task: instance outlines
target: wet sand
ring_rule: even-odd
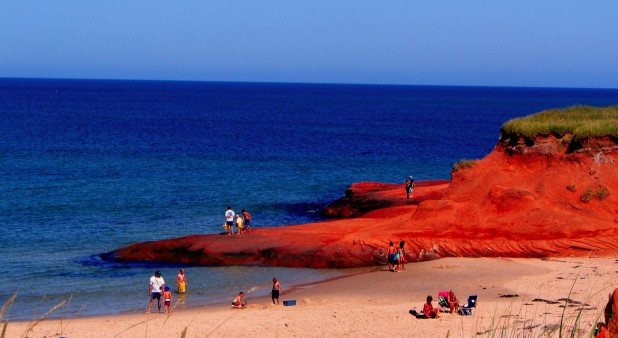
[[[130,314],[79,318],[44,320],[27,333],[28,322],[9,322],[6,337],[180,337],[186,329],[186,337],[322,337],[341,336],[364,337],[419,337],[423,336],[460,337],[489,336],[494,329],[502,329],[520,336],[525,332],[541,333],[545,330],[556,330],[563,316],[567,331],[574,325],[576,315],[581,312],[578,328],[580,333],[589,332],[601,316],[609,293],[618,286],[618,259],[606,257],[578,258],[569,257],[545,259],[471,258],[449,258],[406,265],[404,272],[391,272],[385,267],[347,277],[309,285],[303,285],[292,288],[285,284],[285,275],[279,278],[283,288],[282,300],[296,300],[297,306],[272,305],[270,298],[247,298],[248,306],[244,309],[233,309],[227,304],[211,305],[174,311],[170,314]],[[437,307],[437,292],[453,289],[463,303],[470,294],[478,295],[477,307],[471,317],[442,312],[440,319],[417,319],[409,314],[410,309],[421,310],[427,295],[431,294]],[[565,309],[565,301],[560,298],[569,298],[573,301]]]

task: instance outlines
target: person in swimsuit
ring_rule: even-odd
[[[243,219],[240,215],[237,215],[236,218],[236,225],[238,229],[238,231],[237,235],[238,235],[242,234],[244,226],[243,225],[244,220]]]
[[[454,311],[456,314],[459,310],[459,302],[456,296],[453,291],[454,290],[450,290],[448,295],[447,297],[447,301],[449,305],[451,315]]]
[[[388,256],[389,271],[396,271],[395,268],[397,263],[396,260],[397,248],[394,247],[394,243],[391,241],[387,252]]]
[[[439,308],[434,308],[432,304],[433,299],[431,295],[428,295],[426,301],[423,308],[423,312],[427,318],[439,318]]]
[[[251,231],[250,226],[251,220],[251,216],[249,212],[248,212],[244,209],[242,209],[242,213],[244,221],[245,230],[247,231]]]
[[[401,240],[399,246],[399,259],[398,263],[399,263],[398,267],[399,267],[398,271],[405,270],[404,265],[405,252],[404,248],[405,244],[405,241]]]
[[[164,299],[165,313],[169,313],[170,311],[172,297],[172,293],[169,286],[165,286],[165,290],[162,295]]]
[[[279,297],[282,292],[282,289],[280,284],[277,279],[278,278],[273,278],[272,297],[272,301],[274,305],[275,303],[275,299],[277,306],[279,303]]]
[[[177,277],[178,293],[184,293],[186,292],[186,288],[187,282],[186,276],[184,272],[184,269],[181,268]]]
[[[232,301],[232,307],[240,309],[245,307],[246,306],[246,302],[243,299],[245,295],[244,292],[240,292],[238,296]]]

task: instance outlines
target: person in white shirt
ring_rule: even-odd
[[[149,287],[149,294],[150,298],[147,314],[151,313],[154,298],[158,299],[158,311],[160,314],[161,306],[161,293],[165,284],[165,282],[161,275],[160,271],[156,271],[154,275],[150,278]]]
[[[233,235],[234,233],[233,226],[234,228],[234,218],[235,214],[231,207],[229,206],[228,205],[227,210],[225,213],[225,221],[229,232],[228,235]]]

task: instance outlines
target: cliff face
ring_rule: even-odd
[[[264,265],[306,267],[351,267],[384,264],[388,241],[406,241],[407,261],[426,260],[449,256],[538,257],[569,255],[609,255],[618,253],[618,140],[612,137],[573,141],[570,135],[544,135],[532,140],[519,135],[503,134],[497,146],[488,156],[469,167],[453,172],[451,182],[419,182],[415,187],[413,200],[406,200],[403,184],[356,183],[346,193],[346,197],[327,208],[326,213],[334,217],[356,217],[302,225],[257,229],[241,236],[205,235],[136,244],[102,255],[104,259],[124,261],[137,260],[165,261],[214,265]]]

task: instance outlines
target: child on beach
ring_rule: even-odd
[[[277,306],[279,303],[279,297],[282,291],[281,286],[277,279],[278,278],[273,278],[272,297],[272,301],[274,305],[275,303],[275,299]]]
[[[243,222],[244,222],[243,218],[239,215],[237,215],[236,221],[236,225],[238,229],[238,231],[237,235],[240,235],[243,231]]]
[[[165,313],[169,313],[170,311],[172,296],[172,294],[169,286],[165,286],[165,288],[163,294],[165,309]]]
[[[426,302],[423,307],[423,312],[427,318],[439,318],[439,308],[434,308],[432,304],[433,299],[431,295],[428,295],[426,301]]]
[[[243,299],[245,295],[244,292],[240,292],[238,296],[232,301],[232,307],[240,309],[245,307],[246,306],[246,302]]]

